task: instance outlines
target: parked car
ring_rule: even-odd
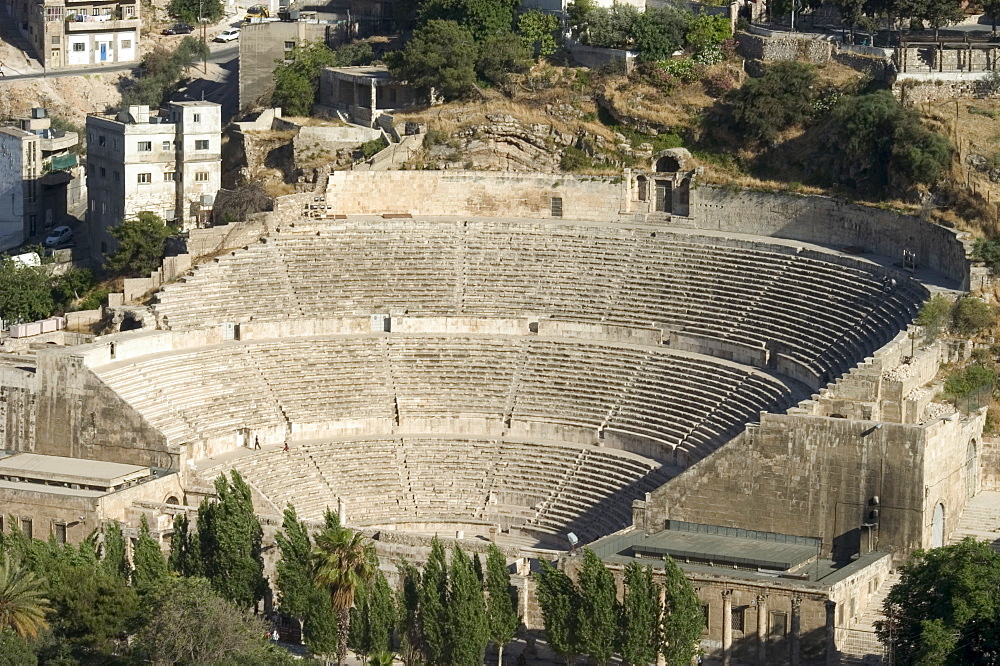
[[[213,41],[220,42],[230,42],[238,39],[240,35],[240,28],[228,28],[215,37]]]
[[[44,246],[51,248],[57,247],[68,243],[73,238],[73,232],[71,228],[67,226],[56,226],[44,240]]]
[[[188,24],[178,23],[171,27],[167,28],[162,31],[162,34],[167,35],[182,35],[191,34],[194,30],[193,26]]]

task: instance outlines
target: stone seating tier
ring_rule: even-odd
[[[926,294],[920,285],[902,278],[890,293],[884,292],[884,269],[858,260],[829,261],[764,243],[748,248],[635,226],[489,220],[357,220],[336,220],[320,227],[301,226],[282,230],[249,247],[199,266],[180,282],[162,288],[155,307],[171,328],[198,327],[214,323],[292,317],[355,316],[390,312],[432,316],[511,317],[537,316],[557,320],[648,326],[655,322],[674,330],[760,348],[777,346],[789,357],[827,380],[840,375],[893,337],[913,317]]]
[[[461,336],[374,334],[363,336],[330,336],[226,343],[152,355],[96,368],[95,373],[175,445],[235,437],[236,431],[318,431],[381,432],[348,424],[372,424],[412,428],[439,422],[433,431],[491,434],[503,431],[542,433],[541,439],[564,439],[561,427],[574,428],[581,443],[592,443],[613,435],[647,442],[641,452],[665,460],[697,460],[727,441],[763,411],[782,411],[804,396],[772,375],[702,355],[661,348],[527,336]],[[456,420],[465,424],[460,432],[451,429]]]
[[[294,504],[301,519],[319,519],[327,508],[335,510],[342,499],[348,524],[359,527],[413,523],[482,523],[552,534],[575,533],[586,541],[627,526],[631,519],[631,502],[670,479],[671,471],[653,460],[613,449],[562,443],[405,436],[342,441],[315,441],[293,445],[287,453],[281,449],[252,451],[202,472],[208,479],[235,469],[277,507]]]

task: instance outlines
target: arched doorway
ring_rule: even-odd
[[[680,169],[679,161],[674,157],[667,155],[659,158],[656,162],[656,171],[659,172],[669,173],[678,172]]]
[[[165,503],[169,505],[178,505],[181,503],[180,502],[176,496],[171,495],[167,499],[166,497]]]
[[[932,548],[938,548],[944,546],[944,507],[942,503],[938,503],[935,507],[933,516],[932,527]]]
[[[967,452],[966,471],[967,498],[971,498],[975,496],[977,489],[978,466],[977,465],[977,444],[975,440],[971,440],[969,444]]]
[[[648,197],[648,179],[644,176],[638,176],[637,179],[638,201],[647,201]]]

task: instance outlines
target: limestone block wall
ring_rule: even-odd
[[[833,44],[825,40],[785,33],[775,33],[773,37],[770,30],[767,35],[742,32],[737,33],[736,37],[740,54],[748,59],[768,62],[786,60],[803,60],[815,64],[826,64],[831,59],[833,52]]]
[[[35,373],[31,371],[5,367],[0,369],[0,449],[33,451],[35,446],[34,430],[36,414],[36,391]]]
[[[1000,491],[1000,437],[990,436],[983,436],[979,442],[978,453],[979,488],[982,491]]]
[[[83,359],[61,349],[38,351],[38,387],[35,438],[35,453],[171,468],[175,468],[179,463],[177,456],[168,451],[163,436],[145,422],[139,414],[87,368]]]
[[[936,506],[940,503],[944,510],[944,543],[946,543],[957,525],[968,499],[976,493],[978,488],[978,476],[977,469],[982,463],[975,458],[979,452],[982,428],[985,422],[985,408],[961,418],[956,415],[949,420],[939,420],[927,426],[927,436],[923,462],[923,483],[924,491],[923,514],[923,544],[930,547],[933,543],[933,519]],[[973,449],[968,445],[973,442]]]
[[[628,196],[620,179],[541,174],[503,174],[450,170],[446,171],[389,171],[383,172],[339,171],[331,174],[326,195],[327,203],[333,205],[333,212],[339,214],[471,215],[493,217],[521,217],[552,218],[552,198],[561,198],[562,218],[615,220],[623,209],[623,197]]]
[[[806,416],[763,413],[760,425],[696,464],[653,493],[647,503],[647,529],[663,529],[665,519],[671,519],[822,538],[824,551],[847,557],[868,542],[859,526],[867,521],[874,496],[880,497],[880,533],[876,533],[874,545],[877,549],[908,552],[923,545],[924,482],[924,431],[920,427],[885,423],[878,429],[871,422]]]
[[[45,540],[54,533],[54,527],[57,523],[66,525],[67,542],[78,543],[82,541],[99,525],[98,504],[99,498],[50,493],[25,489],[4,488],[0,488],[0,504],[3,508],[2,519],[5,525],[11,516],[18,521],[31,520],[32,537]]]
[[[899,260],[905,248],[916,253],[918,267],[933,270],[953,280],[964,288],[968,281],[969,266],[964,247],[956,232],[912,217],[878,209],[854,205],[826,197],[793,195],[704,187],[696,189],[697,194],[693,197],[691,227],[778,237],[837,247],[856,247]],[[684,218],[674,218],[671,223],[679,226],[688,223]]]

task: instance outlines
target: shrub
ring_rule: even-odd
[[[667,59],[683,45],[685,33],[691,18],[690,13],[671,5],[666,5],[662,7],[649,9],[640,15],[631,33],[634,37],[635,47],[640,51],[640,59],[647,62]]]
[[[365,159],[369,159],[386,147],[388,145],[384,137],[380,137],[364,143],[360,147],[361,152]]]
[[[916,320],[918,324],[925,327],[928,337],[934,338],[940,330],[948,324],[953,308],[953,303],[946,297],[940,294],[937,294],[923,304]]]
[[[720,97],[736,87],[737,80],[728,71],[722,70],[713,73],[701,80],[708,94],[713,97]]]
[[[965,296],[956,305],[953,312],[954,327],[957,332],[964,335],[972,335],[993,325],[995,321],[995,312],[992,306],[977,298]]]
[[[946,394],[951,398],[960,400],[968,397],[975,393],[992,389],[996,382],[996,370],[976,363],[952,374],[946,379],[944,387]]]
[[[973,257],[977,260],[982,261],[994,272],[1000,271],[1000,238],[987,240],[985,239],[976,239],[973,250]]]
[[[792,61],[782,61],[768,66],[763,76],[746,82],[739,91],[733,105],[733,113],[737,126],[749,138],[761,141],[771,141],[782,131],[795,125],[802,124],[810,118],[815,94],[814,88],[816,77],[813,65]]]
[[[674,60],[667,60],[657,63],[658,67],[681,82],[687,84],[697,81],[703,73],[705,68],[703,64],[690,58],[683,58]]]
[[[698,53],[706,49],[714,47],[718,48],[724,41],[732,36],[728,16],[702,14],[691,18],[685,37],[685,41],[688,47]]]

